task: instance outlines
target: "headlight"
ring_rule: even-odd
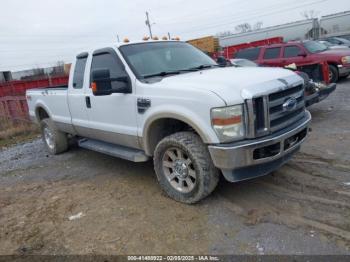
[[[346,57],[342,57],[341,62],[342,60],[342,64],[350,64],[350,56],[344,56]]]
[[[232,106],[220,108],[216,108],[212,109],[211,115],[212,121],[212,125],[219,138],[220,142],[229,142],[243,138],[245,134],[244,126],[243,105],[235,105],[237,106]]]

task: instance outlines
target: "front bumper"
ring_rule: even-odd
[[[333,83],[326,88],[324,88],[313,94],[306,96],[305,99],[306,107],[308,107],[316,103],[320,102],[326,98],[333,92],[336,90],[336,85],[337,84]]]
[[[215,166],[220,169],[227,180],[231,182],[235,182],[249,179],[265,175],[277,169],[291,158],[293,154],[299,150],[300,146],[305,139],[308,133],[308,126],[311,120],[311,115],[307,110],[305,116],[305,117],[297,123],[287,129],[289,130],[284,129],[275,134],[259,139],[242,141],[237,143],[217,145],[210,145],[208,148]]]
[[[346,75],[350,74],[350,65],[348,64],[346,65],[338,65],[339,76],[346,76]]]

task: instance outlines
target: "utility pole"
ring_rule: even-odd
[[[118,34],[117,37],[117,41],[120,42],[120,39]]]
[[[146,13],[146,21],[145,22],[149,29],[150,36],[151,40],[153,37],[152,33],[151,24],[149,19],[149,15],[147,11]]]

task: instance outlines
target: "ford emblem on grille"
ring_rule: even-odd
[[[296,98],[292,97],[293,98],[290,98],[284,102],[282,106],[283,106],[283,111],[291,111],[295,109],[297,105],[297,101]]]

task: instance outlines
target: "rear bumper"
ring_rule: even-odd
[[[316,103],[320,102],[326,98],[333,92],[336,90],[336,84],[334,83],[332,84],[331,84],[326,88],[322,89],[319,91],[313,94],[309,95],[305,97],[306,106],[308,107]]]
[[[261,139],[251,140],[226,145],[210,145],[208,148],[215,166],[220,169],[227,180],[233,182],[250,179],[268,174],[278,168],[290,159],[294,153],[298,151],[301,145],[304,141],[308,132],[308,126],[311,120],[311,115],[307,110],[305,116],[305,117],[297,123],[287,129],[285,129],[276,134]]]

